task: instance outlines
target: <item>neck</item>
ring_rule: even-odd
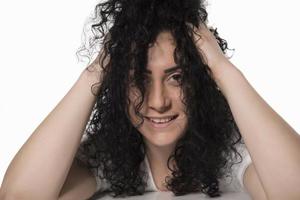
[[[158,171],[162,171],[169,174],[170,170],[168,169],[167,164],[168,159],[173,152],[175,147],[175,145],[171,146],[160,147],[151,145],[146,145],[146,154],[150,163],[151,163],[151,166],[155,166],[155,168],[161,169]],[[172,164],[172,161],[171,162]]]

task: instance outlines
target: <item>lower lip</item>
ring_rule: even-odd
[[[165,123],[155,123],[150,120],[151,119],[146,118],[146,119],[150,124],[152,127],[157,128],[163,128],[168,127],[171,123],[172,125],[173,120],[174,122],[178,116],[175,117],[175,118]]]

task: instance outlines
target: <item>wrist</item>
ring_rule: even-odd
[[[228,61],[219,65],[218,68],[212,68],[213,75],[216,82],[218,86],[223,93],[225,93],[227,83],[234,79],[236,79],[239,77],[243,76],[242,72],[234,65],[229,61]]]
[[[80,77],[80,81],[85,85],[91,90],[92,89],[91,93],[96,94],[98,92],[100,85],[100,73],[97,73],[93,71],[89,71],[86,69],[81,73]]]

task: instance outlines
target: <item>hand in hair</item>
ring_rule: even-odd
[[[198,28],[194,26],[192,27],[193,29],[193,35],[195,43],[197,47],[200,52],[200,54],[204,56],[205,63],[209,66],[212,71],[214,72],[220,68],[220,66],[229,61],[225,54],[223,52],[218,43],[218,41],[212,32],[214,30],[201,23]]]

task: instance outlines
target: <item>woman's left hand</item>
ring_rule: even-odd
[[[198,49],[203,56],[205,60],[204,62],[205,62],[213,72],[213,73],[217,71],[220,66],[225,64],[229,62],[228,58],[225,55],[219,45],[216,38],[213,33],[209,30],[205,24],[200,24],[198,30],[195,26],[194,28],[194,32],[193,37],[194,37],[194,41]]]

